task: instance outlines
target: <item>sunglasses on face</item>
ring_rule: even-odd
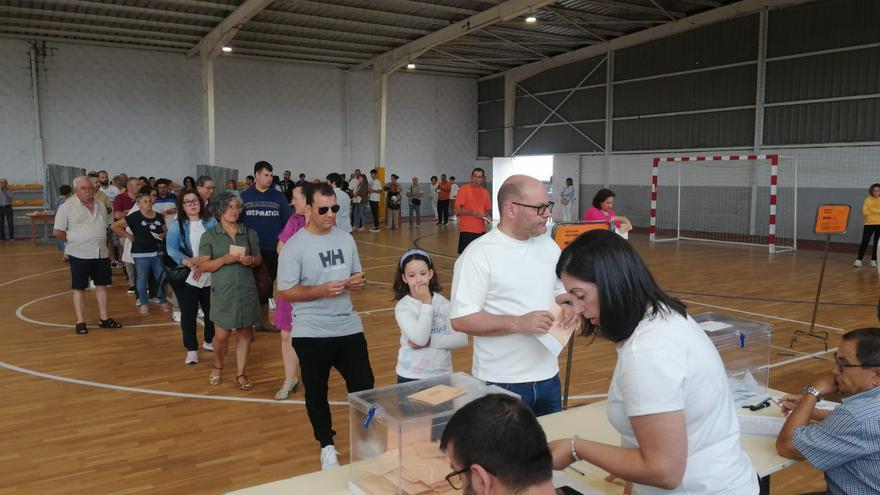
[[[323,207],[318,207],[317,211],[319,215],[326,215],[331,210],[334,214],[338,212],[340,208],[341,207],[337,204],[330,207],[325,206]]]

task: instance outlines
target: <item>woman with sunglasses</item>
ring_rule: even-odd
[[[246,374],[246,367],[253,334],[253,327],[260,314],[260,310],[255,279],[251,270],[262,262],[257,232],[237,222],[243,205],[241,199],[230,192],[223,192],[216,201],[218,223],[201,236],[199,248],[198,271],[211,274],[211,317],[215,324],[214,353],[214,368],[209,379],[210,385],[218,385],[223,382],[221,377],[230,334],[234,329],[237,335],[236,358],[236,383],[243,390],[250,390],[253,386]]]
[[[687,314],[684,304],[668,295],[658,286],[641,258],[628,242],[612,232],[595,230],[583,234],[561,253],[555,269],[571,299],[575,313],[585,320],[585,335],[603,338],[616,344],[618,357],[609,388],[607,412],[611,424],[622,435],[619,447],[573,436],[550,443],[555,469],[561,469],[578,460],[584,460],[636,486],[640,495],[663,494],[701,494],[756,495],[759,491],[757,474],[740,443],[740,430],[723,363],[714,345],[699,325]]]
[[[177,197],[177,218],[168,222],[168,230],[166,248],[168,255],[179,265],[190,269],[191,275],[183,285],[173,287],[181,310],[181,317],[180,321],[186,355],[185,364],[191,365],[199,362],[196,328],[199,306],[201,306],[204,324],[204,350],[213,351],[214,324],[210,317],[210,275],[199,271],[196,253],[199,252],[200,241],[203,234],[216,226],[217,222],[207,214],[207,209],[203,207],[197,191],[192,188],[183,190]]]

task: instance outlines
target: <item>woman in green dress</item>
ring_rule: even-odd
[[[235,330],[237,335],[236,358],[237,369],[236,383],[243,390],[249,390],[253,387],[246,374],[246,365],[253,334],[253,327],[260,313],[257,289],[252,269],[262,263],[257,232],[237,222],[243,205],[241,199],[230,192],[224,192],[218,198],[216,204],[218,223],[203,234],[200,241],[198,268],[202,273],[211,273],[211,317],[215,324],[214,351],[214,368],[209,379],[210,385],[219,385],[222,381],[221,375],[231,330]]]

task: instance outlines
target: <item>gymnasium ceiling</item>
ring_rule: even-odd
[[[482,77],[700,13],[731,3],[735,0],[561,0],[553,1],[497,0],[225,0],[0,0],[0,37],[82,43],[170,51],[197,57],[199,43],[208,33],[230,35],[229,26],[234,26],[235,34],[226,44],[233,52],[220,55],[328,65],[346,69],[371,68],[376,57],[396,49],[403,50],[416,45],[420,48],[404,58],[417,65],[415,71],[471,77]],[[514,5],[542,5],[511,16],[502,15],[489,22],[446,29],[479,14]],[[239,14],[245,14],[243,22],[229,22]],[[537,22],[525,22],[531,14]]]

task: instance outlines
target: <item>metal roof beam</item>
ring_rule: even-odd
[[[340,50],[348,50],[366,52],[381,52],[385,51],[390,47],[387,45],[378,45],[363,43],[317,39],[310,37],[294,36],[266,33],[255,31],[240,31],[237,39],[240,41],[256,39],[256,40],[277,41],[296,46],[307,46],[311,44],[321,45],[318,47],[327,47],[336,48]]]
[[[0,31],[13,33],[24,34],[30,33],[58,37],[59,41],[62,41],[64,37],[69,37],[99,41],[105,40],[126,43],[138,44],[142,46],[154,46],[173,47],[183,49],[188,48],[191,44],[184,42],[180,42],[168,40],[160,40],[123,36],[95,33],[86,33],[40,28],[35,28],[27,27],[17,28],[13,26],[0,26]]]
[[[0,26],[0,38],[20,39],[29,41],[38,40],[50,42],[61,42],[70,44],[107,47],[132,49],[164,52],[181,54],[186,49],[180,48],[173,48],[151,45],[123,42],[105,42],[88,39],[66,38],[50,35],[24,34],[9,33],[3,32],[4,27]]]
[[[588,22],[605,21],[613,23],[629,23],[660,22],[655,20],[634,19],[593,13],[570,8],[553,5],[552,10],[558,11],[571,16],[583,19]]]
[[[497,33],[510,34],[510,35],[541,39],[551,41],[578,41],[582,42],[584,41],[574,37],[550,33],[545,33],[540,31],[514,28],[502,26],[492,26],[491,30]],[[488,29],[483,31],[485,32],[489,30]]]
[[[435,10],[439,12],[443,12],[448,14],[452,14],[469,16],[477,13],[480,11],[476,10],[438,4],[432,1],[425,2],[413,0],[374,0],[374,3],[382,3],[399,5],[405,7],[414,8],[422,10]]]
[[[535,54],[539,56],[543,59],[549,58],[549,55],[539,52],[519,43],[506,39],[498,35],[487,30],[486,33],[491,35],[513,46],[518,47],[525,50]]]
[[[231,41],[238,33],[242,26],[270,4],[274,0],[246,0],[216,26],[197,44],[186,53],[189,58],[199,53],[203,60],[213,60],[220,54],[222,47]]]
[[[268,29],[288,32],[308,36],[338,38],[344,38],[358,42],[365,41],[394,46],[407,43],[409,39],[388,36],[360,33],[341,32],[328,29],[308,27],[257,21],[252,21],[244,28],[252,28]],[[243,29],[244,32],[251,32],[247,29]]]
[[[429,34],[407,44],[389,51],[355,67],[354,70],[360,70],[372,65],[375,69],[385,73],[393,72],[412,59],[417,57],[426,51],[436,46],[494,24],[518,17],[530,11],[551,4],[554,0],[508,0],[456,23]]]
[[[284,51],[296,51],[307,54],[323,55],[333,57],[337,56],[358,61],[369,58],[374,54],[359,52],[354,52],[347,50],[342,52],[330,49],[306,47],[305,46],[287,45],[254,41],[238,40],[235,46],[236,50],[248,48],[259,49],[265,48],[270,49],[276,49]]]
[[[656,15],[660,12],[655,7],[633,4],[618,0],[581,0],[587,3],[612,6],[625,10],[647,14]],[[670,16],[677,18],[687,17],[685,13],[675,11],[667,10]]]
[[[339,56],[321,55],[301,52],[294,50],[277,50],[255,49],[241,48],[241,53],[247,53],[259,55],[264,54],[274,56],[291,57],[336,63],[340,65],[349,65],[360,62],[363,59]]]
[[[488,69],[492,71],[500,71],[505,69],[503,67],[484,63],[478,60],[474,60],[441,50],[435,47],[425,54],[438,54],[447,60],[461,61],[465,63],[479,67]],[[430,63],[430,61],[420,57],[419,62],[422,63]],[[454,66],[458,64],[450,64]]]
[[[606,39],[570,18],[566,15],[560,11],[558,11],[549,6],[544,9],[552,13],[574,27],[601,41],[606,41]]]
[[[109,11],[124,12],[136,14],[156,16],[163,16],[173,18],[196,20],[207,22],[220,22],[225,18],[220,16],[183,12],[170,10],[140,7],[86,0],[43,0],[44,3],[88,8]],[[44,15],[48,12],[44,9],[41,9]]]
[[[375,23],[349,20],[323,16],[273,10],[269,12],[264,12],[264,15],[274,15],[291,21],[297,23],[322,23],[326,25],[335,26],[341,29],[359,29],[368,32],[383,31],[405,33],[405,34],[422,36],[431,31],[429,30],[393,25],[387,25]]]
[[[354,17],[360,19],[368,20],[375,17],[384,17],[386,21],[393,23],[407,22],[412,23],[426,24],[430,26],[445,26],[451,24],[448,20],[422,16],[392,12],[370,8],[353,7],[309,0],[286,0],[285,5],[310,7],[320,11],[326,12],[328,16],[334,17],[337,15]],[[286,11],[272,10],[267,10],[266,14],[287,13]]]
[[[87,31],[92,31],[144,36],[149,37],[144,40],[146,41],[152,40],[158,38],[167,38],[190,42],[199,40],[201,36],[195,35],[181,34],[120,27],[115,27],[91,24],[85,24],[24,18],[13,18],[0,16],[0,25],[4,24],[9,24],[28,25],[23,27],[44,28],[60,28],[60,30],[82,35],[91,34]]]
[[[74,19],[93,22],[97,22],[123,24],[133,24],[142,27],[153,27],[204,32],[208,32],[212,29],[206,26],[202,26],[169,22],[146,20],[112,16],[62,11],[49,11],[42,9],[6,6],[0,6],[0,12],[38,16],[42,18],[55,18]]]

